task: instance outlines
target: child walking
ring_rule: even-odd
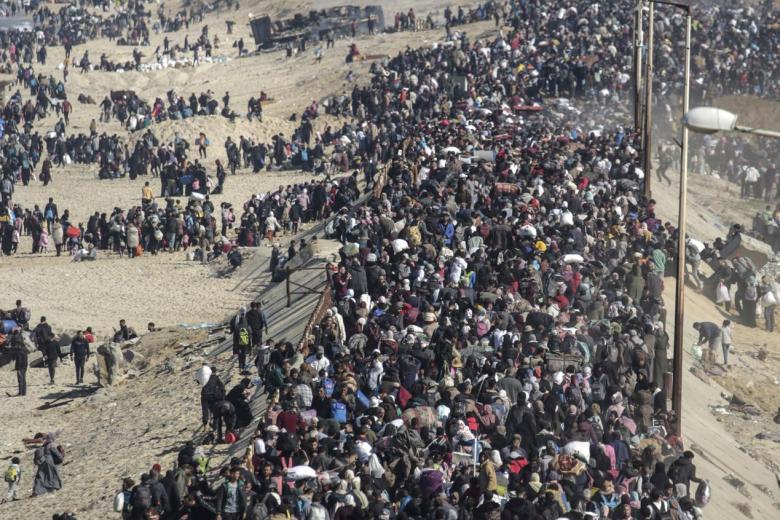
[[[4,475],[4,479],[8,487],[7,493],[0,503],[4,503],[11,500],[17,500],[17,493],[19,489],[21,480],[21,468],[20,459],[17,457],[13,457],[9,466]]]
[[[724,361],[722,366],[727,367],[728,365],[728,355],[732,341],[732,329],[730,320],[724,320],[721,329],[721,342]]]

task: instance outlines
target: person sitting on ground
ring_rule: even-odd
[[[119,330],[115,331],[114,340],[116,342],[130,341],[129,340],[137,338],[138,336],[134,329],[126,324],[126,320],[121,319],[119,323]]]

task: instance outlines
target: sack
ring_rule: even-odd
[[[125,508],[125,498],[124,491],[119,491],[115,497],[113,503],[113,511],[118,513],[122,513]]]
[[[235,443],[238,439],[238,437],[235,432],[231,431],[228,431],[225,435],[225,441],[227,444],[231,444]]]
[[[65,455],[65,451],[62,445],[58,444],[55,448],[53,448],[51,452],[54,464],[57,465],[61,465],[64,461]]]
[[[141,246],[140,244],[135,247],[135,257],[142,256],[144,250],[143,249],[142,244]]]
[[[333,402],[331,405],[331,417],[340,423],[343,424],[347,422],[347,409],[345,404],[340,402]]]
[[[409,244],[414,247],[418,246],[422,243],[422,239],[420,231],[419,226],[415,225],[407,228],[407,236]]]
[[[728,288],[723,282],[720,282],[717,287],[716,292],[716,303],[720,304],[721,303],[730,302],[731,299]]]
[[[348,341],[348,348],[351,353],[360,352],[364,352],[366,346],[368,342],[368,339],[366,335],[362,333],[356,333],[351,336]]]
[[[238,334],[238,345],[242,347],[246,347],[250,346],[251,342],[251,338],[250,333],[247,327],[240,327]]]
[[[15,483],[18,477],[18,467],[11,465],[6,471],[4,477],[5,482],[10,483]]]
[[[706,506],[709,502],[711,497],[711,490],[710,485],[708,480],[704,480],[698,484],[697,489],[695,495],[695,502],[698,507],[702,507]]]
[[[773,306],[777,304],[777,301],[773,292],[771,291],[767,291],[761,298],[761,302],[762,306],[766,307]]]

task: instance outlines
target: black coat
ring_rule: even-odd
[[[250,406],[243,394],[245,387],[240,384],[234,387],[227,395],[226,399],[231,403],[232,403],[236,411],[236,427],[241,428],[249,425],[254,417]]]
[[[80,338],[76,337],[78,338],[74,338],[71,344],[71,355],[75,358],[79,360],[83,360],[89,357],[89,344],[86,338]]]
[[[356,264],[350,267],[349,272],[351,276],[350,284],[350,288],[354,290],[356,296],[363,294],[368,292],[368,286],[366,273],[363,267],[360,264]]]
[[[216,374],[212,374],[208,381],[201,391],[201,401],[210,406],[224,399],[225,397],[225,389],[224,385]]]
[[[28,353],[26,347],[21,346],[16,348],[15,349],[14,357],[15,363],[14,370],[26,370],[28,367]]]
[[[48,362],[54,361],[61,357],[61,351],[60,346],[58,342],[54,340],[50,340],[46,345],[44,350],[45,356]]]

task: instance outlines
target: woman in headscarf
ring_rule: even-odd
[[[45,438],[43,445],[37,448],[34,454],[34,462],[37,467],[33,487],[32,496],[36,496],[61,489],[62,483],[57,466],[63,462],[64,458],[56,441],[54,432],[47,435],[37,434],[35,438]]]

